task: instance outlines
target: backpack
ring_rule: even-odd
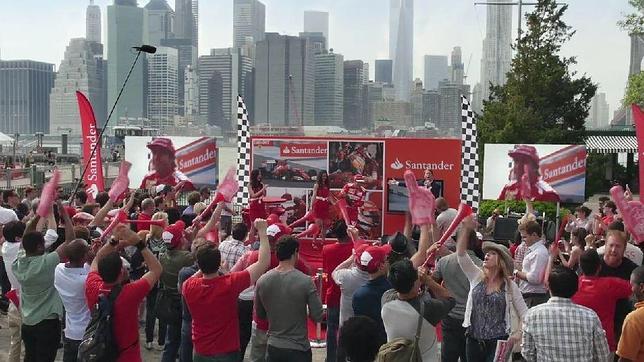
[[[379,350],[376,360],[376,362],[422,362],[422,357],[419,346],[419,342],[424,316],[424,302],[420,301],[420,311],[418,319],[416,333],[413,341],[403,337],[396,338],[382,345]]]
[[[98,301],[91,314],[91,319],[86,329],[82,340],[78,348],[78,362],[112,362],[116,360],[120,352],[115,340],[113,333],[113,317],[114,303],[121,291],[122,286],[114,286],[108,295],[103,294],[99,296]]]

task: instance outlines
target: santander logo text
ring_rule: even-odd
[[[425,169],[446,171],[450,171],[454,170],[455,164],[443,161],[437,162],[415,162],[411,160],[406,160],[402,162],[396,157],[395,161],[390,164],[391,169],[396,170],[400,170],[404,168],[412,170],[425,170]]]
[[[304,144],[292,143],[285,143],[280,146],[280,157],[297,158],[325,158],[327,154],[327,145],[323,143],[308,143]]]
[[[392,163],[391,163],[390,167],[395,170],[399,170],[403,168],[404,166],[397,157],[396,160]]]

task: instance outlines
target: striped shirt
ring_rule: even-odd
[[[603,362],[609,360],[609,350],[605,333],[597,314],[591,309],[575,304],[569,298],[551,297],[549,301],[545,303],[532,308],[526,314],[523,325],[523,332],[521,353],[527,361],[552,362],[584,361],[589,362],[599,361]]]
[[[221,242],[218,248],[220,252],[222,260],[225,264],[226,267],[222,271],[228,272],[246,252],[251,249],[241,241],[231,238]]]

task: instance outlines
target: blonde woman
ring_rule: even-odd
[[[513,268],[513,262],[506,247],[492,242],[484,242],[482,248],[485,255],[482,269],[475,265],[467,252],[468,236],[470,231],[475,229],[476,224],[472,217],[468,217],[463,223],[463,228],[458,238],[457,245],[457,262],[470,282],[470,290],[467,299],[463,325],[466,329],[466,352],[467,360],[471,362],[482,361],[494,361],[497,340],[507,340],[514,345],[519,343],[521,339],[521,333],[520,328],[512,332],[513,313],[519,316],[521,321],[528,309],[516,284],[510,279]]]
[[[150,225],[150,231],[148,235],[148,245],[152,251],[158,258],[159,254],[166,251],[166,246],[162,238],[162,234],[165,228],[168,224],[168,214],[164,212],[157,212],[152,215],[151,220],[164,220],[164,226]]]
[[[157,318],[156,314],[155,305],[159,288],[158,282],[150,291],[146,299],[146,306],[145,331],[146,339],[145,348],[149,350],[153,349],[154,329]],[[165,227],[168,223],[168,215],[164,212],[157,212],[152,215],[151,220],[164,220],[164,226],[150,225],[150,229],[147,235],[148,246],[158,259],[160,253],[166,252],[166,246],[162,238],[162,234]],[[158,340],[155,348],[162,351],[165,343],[167,325],[159,320]]]

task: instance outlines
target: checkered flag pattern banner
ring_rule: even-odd
[[[247,205],[250,197],[248,187],[250,180],[250,132],[247,109],[242,96],[237,96],[238,109],[237,126],[238,134],[238,162],[237,174],[240,187],[236,200],[237,205]]]
[[[473,115],[471,104],[465,96],[461,96],[462,104],[462,147],[461,182],[461,201],[472,207],[473,211],[477,211],[480,197],[479,190],[479,175],[477,133],[477,127]]]

